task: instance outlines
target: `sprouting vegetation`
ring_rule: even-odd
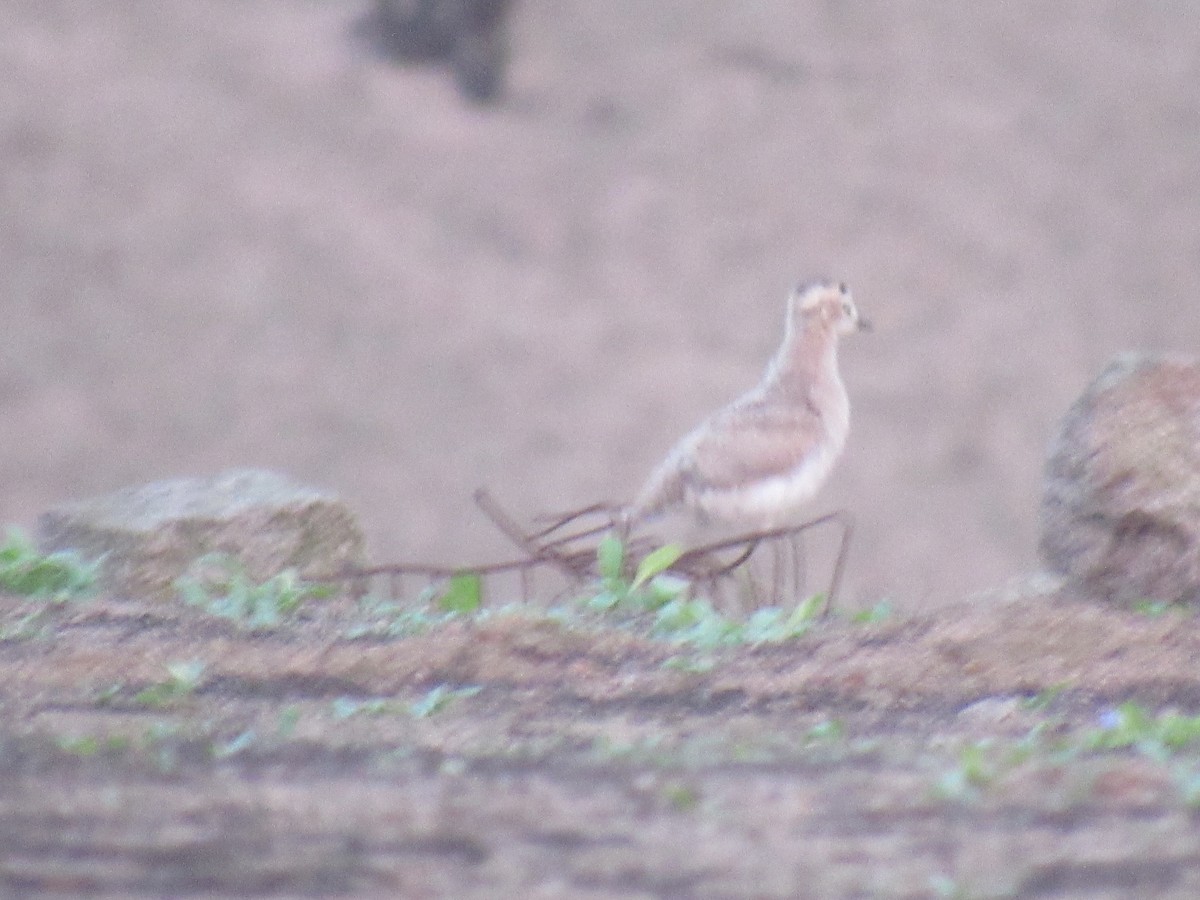
[[[53,635],[54,612],[70,602],[88,599],[94,593],[102,560],[88,561],[72,550],[42,554],[24,531],[10,526],[0,547],[0,594],[20,598],[18,605],[10,610],[11,617],[0,623],[0,641],[24,641]]]
[[[339,697],[332,702],[331,711],[335,719],[346,719],[357,716],[407,715],[413,718],[427,718],[444,711],[456,702],[476,695],[482,690],[482,686],[453,687],[440,683],[415,700],[408,702],[389,697],[378,697],[361,699],[348,697]]]
[[[295,615],[307,599],[328,597],[333,591],[328,586],[306,583],[294,569],[288,569],[262,582],[253,581],[239,561],[224,554],[208,554],[196,561],[187,573],[176,581],[176,588],[185,602],[218,617],[226,619],[252,631],[275,629]]]
[[[791,610],[774,607],[759,608],[744,620],[723,614],[707,598],[693,596],[690,582],[667,573],[683,552],[679,545],[666,545],[646,555],[639,563],[632,577],[628,578],[624,545],[610,534],[600,541],[597,551],[599,581],[593,593],[584,597],[582,602],[586,609],[613,615],[618,621],[643,627],[649,636],[703,649],[746,644],[752,645],[785,641],[805,634],[818,619],[824,606],[824,596],[818,594],[801,601]]]
[[[132,702],[138,705],[153,708],[171,707],[191,697],[202,683],[205,665],[202,661],[195,660],[169,662],[166,666],[166,677],[138,691],[132,698]]]
[[[1137,702],[1128,701],[1102,713],[1098,726],[1083,735],[1083,745],[1090,750],[1106,750],[1131,748],[1156,761],[1163,761],[1186,749],[1200,750],[1200,716],[1187,716],[1169,710],[1153,715]]]
[[[75,551],[64,551],[45,554],[39,552],[27,534],[15,527],[8,527],[4,543],[0,547],[0,592],[28,598],[60,603],[88,596],[94,589],[101,560],[87,562]]]

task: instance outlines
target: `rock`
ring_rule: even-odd
[[[1126,606],[1147,599],[1200,605],[1200,363],[1177,357],[1155,358],[1131,354],[1116,358],[1070,408],[1052,445],[1046,469],[1041,514],[1040,554],[1049,568],[1067,577],[1069,586]]]
[[[253,580],[262,581],[285,569],[294,567],[303,575],[327,574],[362,562],[364,540],[355,516],[340,499],[299,485],[270,471],[243,470],[227,472],[209,479],[191,478],[157,482],[58,507],[43,514],[39,521],[39,542],[44,552],[73,548],[89,559],[107,554],[101,570],[101,586],[113,593],[130,597],[171,597],[174,582],[198,558],[210,553],[225,553],[239,561]]]

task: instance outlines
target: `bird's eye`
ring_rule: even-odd
[[[850,292],[846,283],[843,282],[839,284],[839,292],[844,295]]]

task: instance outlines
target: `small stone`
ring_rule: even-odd
[[[208,478],[182,478],[127,488],[109,495],[60,506],[41,515],[39,522],[39,542],[44,552],[73,549],[89,559],[104,556],[100,581],[105,590],[121,596],[166,598],[174,595],[174,583],[199,557],[216,552],[240,561],[250,579],[261,582],[290,567],[303,575],[329,574],[362,563],[364,542],[358,521],[347,505],[334,496],[299,485],[272,471],[236,470]]]
[[[1041,514],[1040,552],[1047,567],[1067,578],[1068,586],[1127,607],[1145,600],[1200,604],[1200,363],[1184,358],[1126,354],[1113,361],[1070,408],[1051,447],[1046,469]]]
[[[992,731],[1021,718],[1022,706],[1022,698],[1013,696],[983,697],[961,709],[958,714],[958,719],[967,725],[987,731]]]

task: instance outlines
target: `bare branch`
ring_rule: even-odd
[[[520,576],[522,596],[528,597],[534,571],[543,567],[553,568],[573,582],[581,583],[598,578],[597,541],[588,540],[615,531],[617,507],[599,502],[571,512],[537,519],[551,524],[528,532],[482,487],[474,494],[475,503],[496,528],[526,555],[516,559],[453,566],[419,563],[407,563],[357,568],[309,580],[322,582],[361,581],[379,576],[388,576],[394,589],[404,576],[421,576],[434,581],[468,573],[481,578],[515,572]],[[786,544],[793,550],[793,587],[799,591],[798,541],[802,532],[827,523],[839,523],[843,532],[821,615],[826,617],[834,608],[846,565],[854,523],[849,511],[839,510],[794,526],[744,534],[686,550],[667,571],[715,590],[719,583],[746,565],[760,546]],[[629,559],[641,558],[653,548],[647,540],[627,541],[626,549]],[[784,569],[776,558],[771,598],[780,596]],[[563,533],[570,526],[585,518],[604,515],[604,522]]]

